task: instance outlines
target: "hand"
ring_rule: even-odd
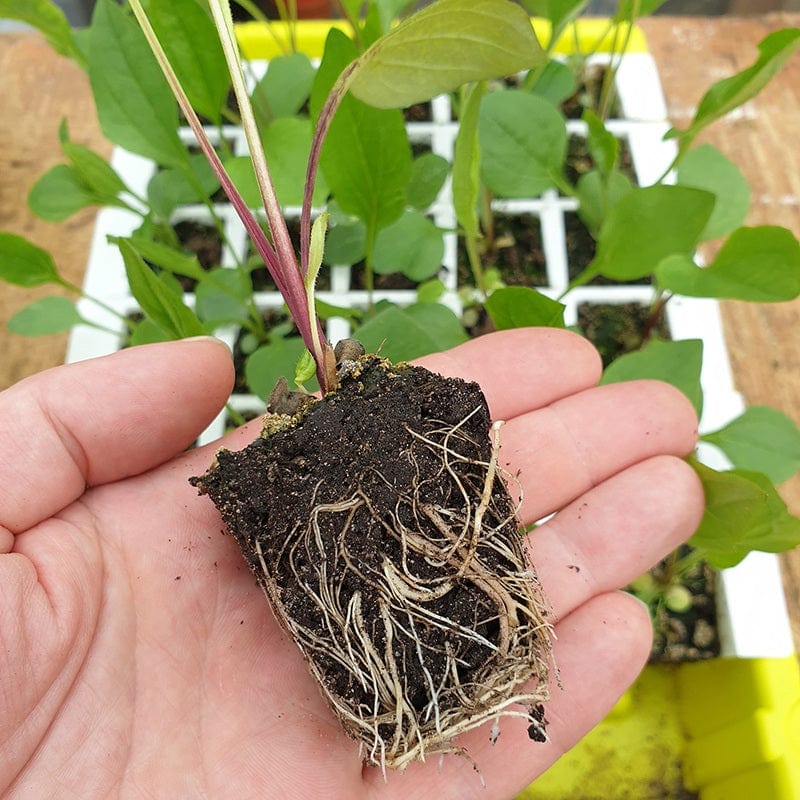
[[[486,792],[468,760],[450,755],[384,778],[375,768],[363,768],[354,742],[344,736],[305,668],[299,652],[277,625],[233,538],[222,535],[216,509],[186,482],[204,471],[213,457],[213,446],[183,452],[222,407],[233,382],[230,354],[208,339],[133,348],[103,359],[57,368],[21,382],[0,396],[0,795],[11,798],[322,798],[510,797],[548,767],[604,716],[646,661],[651,635],[647,613],[637,600],[617,591],[691,534],[702,512],[702,490],[692,470],[680,459],[695,446],[696,420],[687,399],[665,384],[641,382],[593,388],[601,372],[596,352],[582,339],[561,330],[524,329],[490,335],[422,361],[436,371],[480,381],[495,418],[505,418],[501,459],[524,482],[523,524],[563,509],[531,535],[534,560],[557,621],[555,651],[563,689],[554,684],[547,708],[549,743],[530,742],[524,721],[505,720],[494,748],[485,728],[461,738],[481,770]],[[226,437],[226,446],[238,449],[257,435],[257,421]]]

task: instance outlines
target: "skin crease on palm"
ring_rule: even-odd
[[[617,591],[692,533],[702,514],[703,492],[692,470],[681,459],[695,446],[697,421],[687,399],[670,387],[653,381],[595,387],[601,368],[596,352],[579,336],[551,329],[522,329],[489,335],[421,361],[432,370],[480,381],[494,417],[503,419],[501,461],[525,486],[520,517],[523,524],[563,509],[532,534],[531,551],[552,609],[560,683],[547,706],[549,742],[531,743],[524,720],[504,720],[497,745],[490,745],[488,726],[459,739],[480,769],[480,777],[468,759],[448,755],[386,776],[361,764],[357,745],[343,734],[312,680],[296,647],[278,627],[232,536],[222,536],[219,516],[207,497],[199,497],[186,479],[207,469],[215,446],[183,452],[225,403],[233,379],[230,352],[210,338],[147,346],[35,375],[0,394],[0,795],[4,798],[348,798],[509,798],[536,777],[602,718],[646,662],[651,636],[648,616],[637,600]],[[257,421],[229,435],[226,446],[240,449],[258,433]]]

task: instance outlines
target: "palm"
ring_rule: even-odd
[[[201,348],[215,382],[181,374],[185,397],[159,421],[143,397],[138,413],[159,429],[139,434],[128,413],[97,411],[117,424],[110,432],[100,420],[83,432],[118,448],[83,457],[93,443],[67,437],[69,456],[97,486],[81,496],[77,488],[41,508],[24,506],[9,483],[2,524],[16,536],[0,559],[0,757],[0,786],[13,797],[141,795],[161,797],[281,797],[433,796],[462,795],[480,785],[468,760],[455,758],[413,767],[385,783],[377,770],[363,770],[356,745],[343,735],[308,674],[297,649],[279,629],[231,537],[221,535],[217,513],[185,480],[206,468],[212,453],[199,449],[162,463],[190,440],[216,410],[227,390],[228,368],[209,344],[171,345],[170,356],[182,347]],[[495,385],[506,372],[501,359],[481,369],[494,414],[509,419],[503,452],[523,476],[538,475],[527,492],[522,514],[528,522],[574,500],[535,540],[537,564],[560,624],[558,660],[565,685],[549,706],[552,741],[544,746],[529,743],[522,724],[506,723],[497,746],[490,749],[485,731],[469,735],[467,745],[494,797],[507,796],[543,769],[600,717],[636,671],[647,648],[646,620],[627,598],[607,592],[633,577],[692,529],[700,504],[700,493],[681,463],[658,454],[686,452],[693,443],[693,419],[673,392],[653,385],[628,398],[641,417],[624,443],[616,431],[617,453],[603,455],[573,430],[587,401],[601,414],[618,403],[581,391],[597,377],[594,356],[570,338],[578,365],[555,376],[534,376],[522,390]],[[611,547],[612,531],[652,529],[652,535],[625,548]],[[586,635],[601,617],[610,623],[605,641]],[[58,469],[30,481],[45,490],[58,480]],[[434,366],[448,372],[471,371],[438,356]],[[653,430],[653,415],[671,413],[672,425]],[[634,484],[648,493],[638,504],[626,497]],[[560,353],[539,334],[528,332],[545,352]],[[254,436],[253,427],[234,435],[238,447]],[[630,664],[614,663],[623,649],[631,648]],[[0,431],[5,453],[15,432]],[[545,453],[530,443],[553,437]],[[674,512],[667,530],[658,511]],[[528,412],[565,397],[555,408]],[[47,468],[47,462],[30,462],[29,470]]]

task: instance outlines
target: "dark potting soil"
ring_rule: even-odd
[[[605,65],[596,64],[585,68],[578,86],[575,92],[561,104],[561,111],[569,119],[580,119],[587,108],[596,111],[600,104],[603,83],[608,69]],[[622,115],[618,102],[615,98],[605,118],[618,118]]]
[[[571,134],[568,139],[567,157],[564,169],[565,178],[574,186],[580,177],[595,167],[595,162],[589,150],[586,139],[582,136]],[[617,169],[629,179],[634,186],[638,186],[638,178],[635,171],[631,149],[627,137],[619,138],[620,145]]]
[[[578,306],[578,327],[600,352],[604,368],[621,355],[640,349],[649,335],[645,332],[651,312],[648,306],[632,303],[613,304],[609,303],[583,303]],[[669,331],[666,319],[662,312],[650,333],[661,338],[669,338]]]
[[[201,267],[207,271],[220,266],[222,257],[222,241],[218,231],[213,225],[205,224],[195,220],[188,219],[175,223],[173,228],[182,247],[188,252],[195,255]],[[185,292],[193,291],[197,283],[194,279],[183,276],[176,276]]]
[[[399,768],[427,754],[455,751],[451,738],[502,713],[521,710],[509,701],[529,679],[537,679],[520,703],[529,716],[531,738],[543,739],[544,721],[540,700],[545,698],[550,645],[537,582],[526,559],[511,500],[502,477],[493,472],[496,457],[485,400],[477,384],[444,378],[419,367],[393,366],[372,356],[345,362],[340,387],[319,401],[309,400],[296,416],[267,414],[264,434],[240,452],[220,451],[210,471],[191,482],[211,497],[268,597],[277,616],[300,647],[325,696],[348,734],[362,742],[365,762]]]
[[[660,604],[654,611],[654,640],[650,660],[654,662],[668,662],[672,663],[702,660],[718,657],[720,653],[715,597],[716,583],[716,573],[707,563],[699,563],[691,568],[681,579],[681,585],[691,593],[691,606],[685,611],[679,613]],[[668,569],[668,562],[664,561],[651,570],[651,575],[658,581]],[[684,546],[682,553],[687,552]]]
[[[542,286],[547,284],[546,262],[542,245],[542,238],[539,218],[532,214],[517,214],[495,213],[494,218],[494,229],[492,237],[483,239],[484,248],[481,254],[481,260],[484,270],[492,268],[498,269],[504,282],[509,285]],[[459,240],[457,259],[459,285],[475,285],[463,240]]]
[[[404,119],[406,123],[410,123],[429,122],[433,120],[431,102],[426,100],[408,107],[403,110]]]

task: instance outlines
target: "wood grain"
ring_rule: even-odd
[[[800,56],[794,56],[777,77],[755,99],[709,129],[700,140],[713,144],[741,168],[752,189],[751,208],[746,225],[782,225],[800,237],[800,150],[796,145],[800,119]],[[658,64],[671,122],[679,128],[688,124],[705,89],[714,82],[750,65],[757,57],[757,43],[772,31],[800,24],[799,14],[776,13],[761,17],[700,19],[654,17],[642,22],[651,51]],[[722,304],[725,333],[736,383],[749,405],[766,404],[778,408],[800,424],[800,300],[763,306],[729,301]],[[796,646],[800,653],[800,549],[781,557]],[[792,513],[800,516],[800,477],[796,476],[781,487],[781,493]]]
[[[71,61],[56,54],[37,33],[6,33],[0,35],[0,73],[3,87],[0,99],[0,229],[25,236],[54,255],[60,272],[69,280],[81,285],[96,213],[88,208],[63,224],[55,225],[36,219],[27,209],[26,198],[32,185],[48,168],[63,161],[58,140],[58,127],[62,118],[67,118],[72,140],[110,156],[111,147],[102,136],[97,122],[87,76]],[[67,335],[32,339],[14,336],[5,329],[5,323],[18,310],[33,300],[56,291],[52,286],[26,290],[0,283],[0,390],[31,374],[63,362]]]

